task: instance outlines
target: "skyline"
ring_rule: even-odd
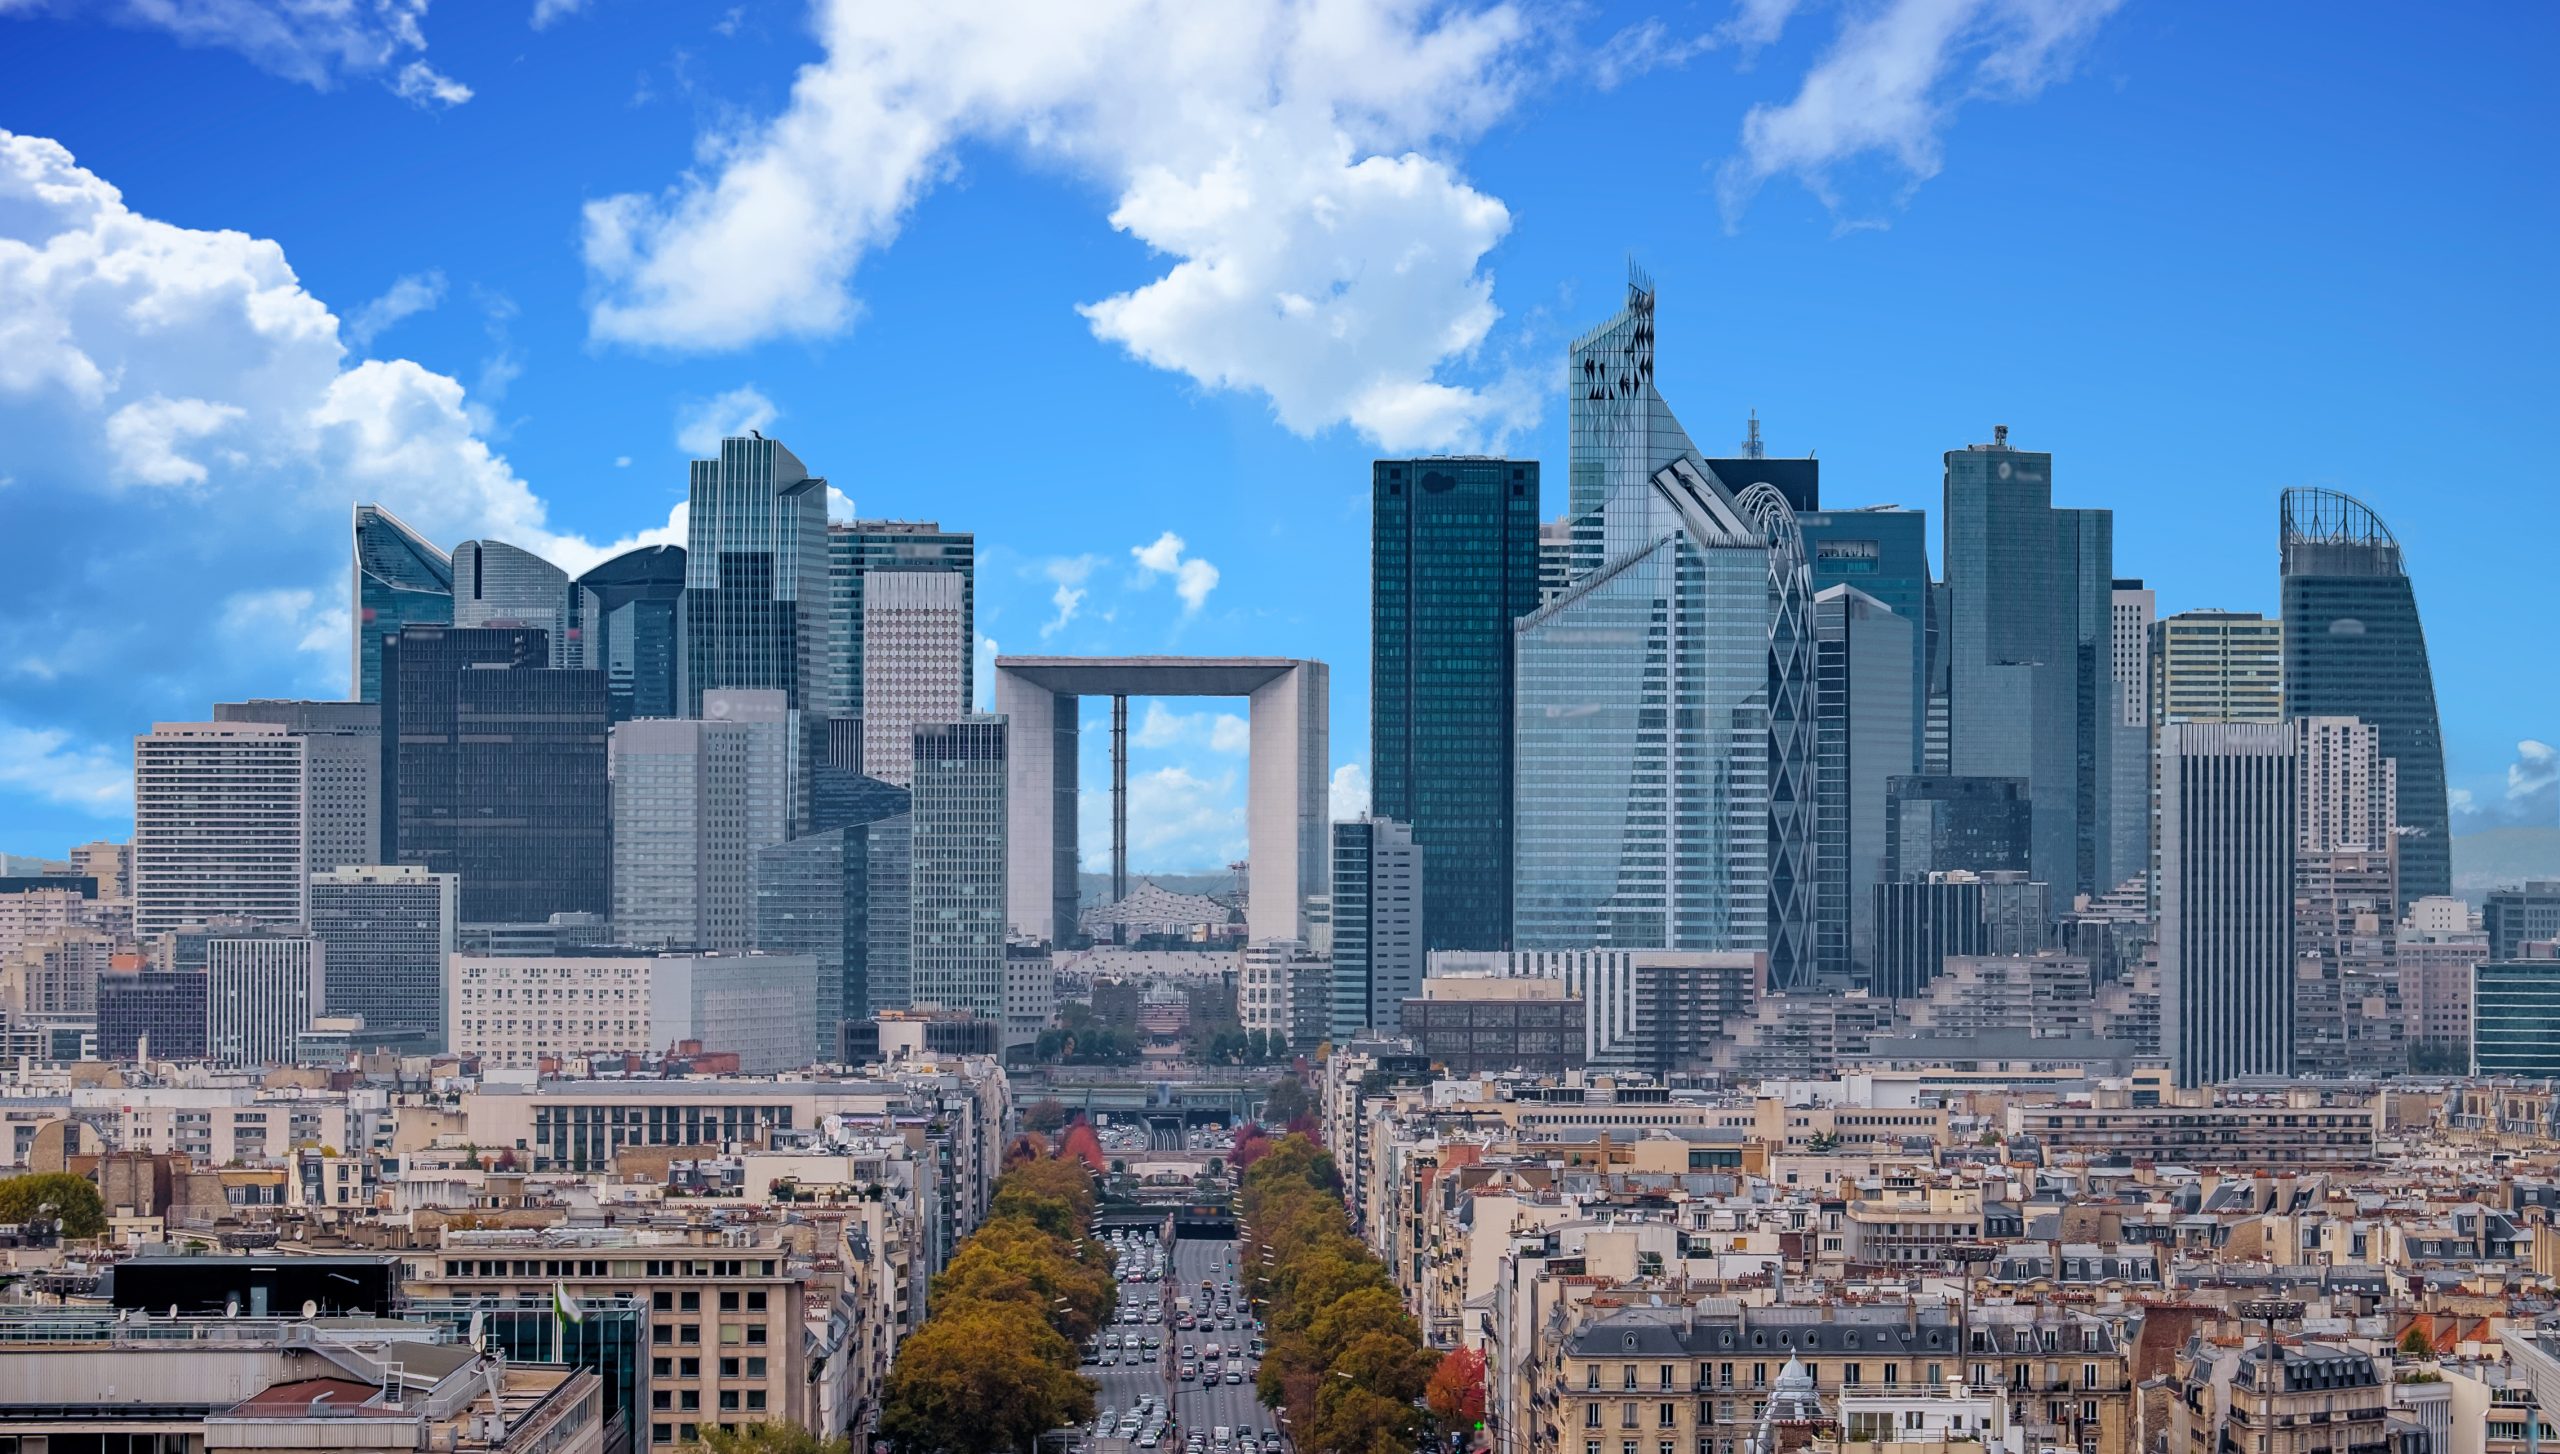
[[[1507,219],[1457,276],[1492,310],[1475,343],[1403,371],[1519,422],[1505,440],[1415,439],[1401,418],[1304,393],[1305,379],[1236,376],[1076,306],[1137,296],[1185,250],[1129,221],[1171,258],[1128,249],[1068,182],[1121,188],[1116,216],[1138,207],[1134,143],[1082,161],[947,129],[956,177],[925,189],[841,280],[862,316],[831,335],[629,343],[636,272],[596,263],[593,203],[656,194],[684,165],[661,103],[616,112],[635,134],[570,186],[528,157],[444,192],[310,169],[370,138],[420,177],[453,172],[547,103],[574,134],[609,62],[669,41],[663,16],[441,17],[434,56],[473,96],[429,113],[352,76],[323,91],[217,48],[53,14],[1,19],[28,57],[0,146],[0,305],[33,324],[32,368],[0,379],[0,509],[16,540],[0,602],[0,849],[44,853],[120,830],[132,735],[246,697],[345,692],[345,507],[376,497],[438,540],[507,539],[580,571],[681,504],[690,425],[763,427],[870,517],[932,518],[980,537],[978,631],[1007,653],[1241,652],[1311,656],[1336,667],[1334,768],[1367,762],[1366,515],[1371,460],[1485,441],[1561,470],[1563,343],[1609,311],[1628,249],[1662,282],[1662,390],[1712,454],[1756,406],[1776,453],[1821,446],[1828,508],[1900,502],[1940,515],[1935,458],[2009,424],[2021,447],[2055,454],[2056,505],[2114,510],[2117,570],[2158,590],[2162,615],[2209,606],[2276,612],[2276,498],[2284,486],[2336,487],[2371,504],[2405,544],[2444,709],[2449,782],[2494,817],[2552,809],[2554,686],[2517,669],[2512,591],[2559,510],[2534,488],[2527,399],[2548,395],[2549,294],[2526,251],[2553,208],[2498,163],[2501,144],[2528,158],[2553,127],[2524,102],[2526,44],[2472,50],[2465,106],[2367,117],[2348,82],[2382,58],[2362,15],[2306,42],[2295,115],[2262,114],[2214,81],[2230,56],[2139,7],[2023,5],[2016,12],[2075,16],[2072,75],[1932,121],[1884,206],[1835,169],[1832,208],[1785,176],[1730,212],[1712,166],[1746,154],[1704,128],[1674,144],[1657,125],[1633,158],[1575,144],[1608,119],[1678,115],[1685,78],[1779,109],[1860,38],[1809,12],[1736,72],[1734,44],[1600,86],[1609,39],[1654,17],[1609,7],[1577,32],[1584,70],[1517,81],[1487,116],[1456,109],[1409,144]],[[1133,752],[1133,868],[1202,868],[1241,834],[1242,776],[1218,717],[1150,707]],[[795,6],[745,7],[734,53],[694,77],[750,130],[784,111],[768,69],[819,58]],[[2402,209],[2430,225],[2377,230],[2335,185],[2347,161],[2446,151],[2493,112],[2511,126],[2487,149],[2393,172]],[[2127,137],[2265,139],[2286,136],[2288,175],[2187,174]],[[207,145],[182,154],[111,100],[159,77],[206,93]],[[2017,342],[1949,367],[1921,350],[1979,328],[1995,295]],[[1956,6],[1976,25],[1927,52],[1958,67],[2001,50],[1991,6]],[[554,94],[530,100],[489,57],[502,41],[543,52]],[[2393,65],[2450,64],[2464,43],[2393,35]],[[1340,118],[1373,101],[1350,93],[1289,101]],[[1358,318],[1392,322],[1384,297],[1352,287]],[[426,218],[473,194],[480,224]],[[209,588],[137,595],[136,582],[176,580]],[[128,271],[79,273],[85,247]],[[2176,217],[2143,205],[2192,195]]]

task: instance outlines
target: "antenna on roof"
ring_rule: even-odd
[[[1759,423],[1755,409],[1750,412],[1746,437],[1742,444],[1743,457],[1751,459],[1764,459],[1764,447]]]

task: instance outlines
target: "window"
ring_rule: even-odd
[[[767,1307],[767,1294],[762,1291],[749,1291],[746,1295],[746,1308],[750,1311],[765,1311]]]
[[[740,1310],[740,1294],[734,1290],[724,1290],[719,1293],[719,1309],[724,1312],[735,1312]]]
[[[719,1407],[721,1411],[728,1412],[738,1411],[741,1406],[739,1393],[735,1390],[722,1390],[719,1395]]]
[[[1622,1367],[1622,1388],[1628,1391],[1633,1391],[1639,1388],[1639,1377],[1637,1365],[1627,1364]]]
[[[673,1343],[673,1326],[661,1324],[652,1328],[652,1346],[664,1346]]]
[[[1678,1405],[1670,1402],[1663,1402],[1658,1405],[1657,1426],[1664,1428],[1676,1427],[1678,1422]]]
[[[767,1343],[767,1329],[761,1325],[746,1327],[745,1334],[745,1342],[750,1345],[763,1345]]]
[[[652,1359],[652,1376],[662,1378],[672,1376],[672,1359],[661,1357]]]
[[[686,1378],[698,1378],[700,1374],[700,1361],[698,1357],[684,1357],[679,1360],[678,1367],[679,1375]]]
[[[720,1377],[725,1378],[734,1378],[739,1376],[741,1365],[739,1359],[732,1357],[724,1357],[719,1360]]]
[[[651,1396],[651,1407],[656,1410],[666,1410],[672,1408],[672,1390],[666,1389],[653,1389]]]
[[[1597,1403],[1587,1403],[1585,1407],[1585,1415],[1584,1424],[1586,1428],[1598,1428],[1602,1426],[1602,1407]]]
[[[651,1439],[653,1443],[671,1443],[673,1439],[673,1430],[671,1425],[667,1423],[652,1423],[651,1428]]]
[[[1632,1400],[1621,1404],[1621,1428],[1632,1429],[1639,1427],[1639,1406]]]
[[[747,1408],[751,1411],[763,1411],[767,1406],[767,1395],[765,1391],[760,1389],[752,1389],[747,1391],[746,1398]]]
[[[695,1324],[681,1325],[679,1332],[679,1342],[686,1345],[698,1345],[700,1341],[700,1326]]]
[[[1585,1387],[1590,1390],[1598,1390],[1602,1387],[1601,1376],[1601,1370],[1598,1364],[1594,1363],[1586,1366],[1586,1374]]]
[[[751,1357],[746,1360],[746,1373],[749,1378],[761,1379],[767,1376],[767,1360],[763,1357]]]
[[[680,1408],[684,1411],[698,1411],[700,1407],[700,1393],[696,1390],[687,1389],[680,1391]]]
[[[1668,1390],[1675,1387],[1675,1366],[1670,1364],[1661,1364],[1658,1369],[1658,1385],[1661,1389]]]
[[[679,1310],[688,1312],[699,1311],[700,1307],[700,1293],[691,1291],[680,1293],[679,1302]]]
[[[1846,1385],[1860,1385],[1863,1381],[1863,1371],[1861,1363],[1850,1362],[1842,1365],[1842,1382]]]
[[[660,1290],[653,1293],[652,1298],[652,1306],[654,1310],[664,1312],[673,1310],[674,1304],[673,1300],[674,1296],[671,1290]]]

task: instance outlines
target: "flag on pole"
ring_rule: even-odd
[[[566,1324],[583,1324],[583,1313],[578,1304],[566,1292],[565,1283],[556,1283],[554,1311],[557,1319]]]

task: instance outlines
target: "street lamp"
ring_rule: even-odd
[[[2276,1324],[2280,1321],[2299,1321],[2305,1313],[2305,1304],[2300,1301],[2284,1299],[2260,1298],[2241,1302],[2234,1310],[2238,1316],[2246,1320],[2264,1322],[2266,1326],[2265,1345],[2269,1367],[2282,1361],[2281,1346],[2277,1339]]]

